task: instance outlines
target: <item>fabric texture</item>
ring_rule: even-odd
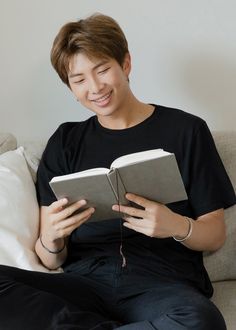
[[[236,253],[236,205],[232,206],[232,207],[225,210],[225,220],[227,231],[227,238],[225,243],[223,247],[217,251],[211,253],[209,252],[204,254],[204,263],[212,282],[236,279],[236,262],[234,262]],[[216,142],[216,146],[226,169],[235,190],[236,188],[236,172],[235,168],[236,164],[236,132],[219,132],[213,132],[213,135]]]
[[[76,123],[66,123],[60,126],[50,139],[42,157],[38,172],[38,180],[37,184],[39,201],[41,205],[48,205],[54,201],[55,197],[48,184],[52,177],[96,167],[109,167],[112,161],[122,155],[150,149],[161,148],[175,154],[183,179],[189,200],[167,205],[175,212],[193,218],[220,208],[226,208],[234,204],[236,200],[231,184],[220,159],[210,132],[205,122],[200,118],[180,110],[157,106],[151,116],[141,123],[128,129],[114,130],[102,127],[95,116],[83,122]],[[192,283],[208,296],[212,296],[212,289],[210,281],[203,265],[202,253],[188,249],[171,238],[161,239],[153,239],[123,227],[122,232],[123,243],[123,252],[127,260],[138,260],[148,269],[152,269],[156,274]],[[87,222],[72,233],[69,246],[69,255],[64,269],[69,270],[76,269],[76,262],[81,259],[85,259],[91,255],[96,256],[119,255],[121,241],[120,222],[116,218],[95,223]]]
[[[142,264],[133,264],[132,261],[124,268],[120,257],[108,258],[90,258],[86,265],[82,262],[81,269],[78,268],[76,273],[48,274],[37,272],[28,272],[17,269],[0,266],[0,303],[5,307],[0,310],[0,326],[8,321],[8,330],[15,330],[17,322],[30,330],[31,323],[24,324],[24,315],[30,313],[29,320],[37,320],[39,315],[43,315],[39,329],[45,329],[54,318],[54,324],[48,329],[81,329],[85,330],[100,329],[116,329],[120,322],[120,330],[127,329],[145,329],[206,330],[213,329],[226,330],[222,316],[212,302],[203,295],[190,284],[172,281],[167,278],[159,277],[144,269]],[[10,297],[14,297],[14,318],[9,323],[9,315],[12,311]],[[25,305],[23,311],[21,303],[24,298]],[[33,308],[36,304],[38,308]]]
[[[0,183],[1,181],[0,191],[0,264],[3,264],[31,270],[44,271],[49,271],[45,267],[41,265],[37,256],[33,248],[38,237],[39,219],[39,209],[36,196],[35,186],[28,169],[27,164],[23,155],[23,148],[21,147],[16,150],[6,152],[0,156]]]
[[[236,319],[235,315],[236,307],[236,282],[235,280],[233,281],[222,281],[213,283],[214,291],[214,295],[212,300],[220,310],[222,313],[226,322],[228,330],[235,330],[236,326]]]
[[[24,146],[24,156],[27,162],[28,167],[34,182],[36,182],[36,175],[38,167],[43,151],[45,147],[46,143],[38,141],[28,141],[24,143],[21,144]]]
[[[14,150],[16,148],[17,144],[17,142],[15,136],[9,133],[0,133],[0,155],[5,152],[10,150]]]
[[[223,248],[216,252],[204,255],[204,262],[211,280],[213,280],[214,294],[212,298],[213,301],[222,312],[226,321],[227,327],[228,330],[234,330],[236,325],[235,315],[236,305],[236,269],[235,256],[236,252],[235,250],[236,246],[235,242],[236,232],[236,205],[224,211],[225,215],[227,228],[227,240]],[[222,131],[223,132],[216,131],[218,132],[213,132],[213,136],[216,143],[216,146],[235,189],[236,189],[236,173],[235,169],[236,163],[236,132]],[[35,158],[39,158],[41,154],[41,145],[32,143],[28,149],[29,144],[27,140],[27,146],[28,158],[31,158],[35,159],[34,155],[40,155]],[[0,154],[2,150],[2,142],[5,141],[6,134],[0,133]],[[34,317],[32,320],[32,325],[34,325],[35,319]],[[229,278],[234,279],[232,280],[222,281]],[[33,152],[34,156],[31,156],[31,152]],[[27,312],[24,317],[28,317]],[[33,161],[35,165],[38,162]],[[11,148],[14,148],[15,143]],[[7,151],[4,146],[4,151]],[[48,310],[50,310],[50,303],[49,306]],[[31,308],[34,310],[35,306]],[[51,303],[50,299],[47,300]],[[13,311],[12,305],[11,310]]]

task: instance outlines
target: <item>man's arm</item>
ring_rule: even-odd
[[[36,240],[35,250],[42,262],[48,269],[56,269],[61,266],[64,262],[67,256],[67,246],[59,253],[50,253],[43,247],[42,242],[49,250],[54,251],[59,251],[63,247],[65,243],[64,238],[59,238],[55,241],[50,241],[48,240],[46,235],[42,234],[45,232],[41,229],[43,228],[43,224],[47,221],[49,221],[48,218],[48,207],[44,206],[40,208],[40,215],[41,231],[40,229],[41,241],[39,237],[37,241]]]
[[[192,234],[186,241],[182,242],[185,246],[189,248],[194,250],[205,251],[214,251],[222,247],[225,241],[226,237],[226,228],[224,218],[224,209],[220,209],[215,211],[208,213],[199,217],[194,221],[192,222],[193,226]]]
[[[94,208],[89,208],[79,213],[74,214],[75,211],[79,210],[82,206],[86,205],[86,201],[82,200],[68,206],[67,207],[68,202],[67,199],[62,199],[53,203],[49,207],[42,206],[40,210],[40,235],[35,245],[35,250],[44,265],[49,269],[56,269],[63,264],[67,256],[67,252],[66,241],[72,232],[90,218],[90,217],[94,211]]]
[[[148,200],[142,197],[132,194],[127,194],[126,197],[131,201],[143,207],[145,209],[140,209],[132,207],[114,205],[112,209],[127,214],[125,218],[124,226],[151,237],[163,238],[172,237],[184,238],[188,235],[189,229],[189,220],[185,217],[174,212],[162,204]],[[201,216],[194,221],[190,219],[192,226],[191,235],[181,243],[191,249],[201,251],[213,251],[219,249],[224,243],[226,236],[226,232],[224,218],[224,213],[223,209],[219,209]],[[142,219],[137,219],[136,217],[140,218]]]

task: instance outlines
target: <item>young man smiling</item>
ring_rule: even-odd
[[[132,93],[130,88],[128,79],[131,68],[131,61],[129,53],[125,54],[122,66],[113,58],[104,59],[88,58],[84,53],[79,53],[72,58],[69,69],[68,80],[70,88],[77,99],[79,101],[87,108],[96,114],[100,123],[105,127],[119,129],[127,128],[134,125],[150,116],[154,109],[154,106],[148,105],[138,101]]]
[[[203,264],[202,251],[219,249],[225,241],[224,209],[236,203],[234,191],[217,152],[207,125],[202,119],[180,110],[141,102],[132,93],[129,82],[131,60],[126,39],[119,25],[110,17],[98,14],[79,21],[69,23],[62,27],[54,42],[51,54],[52,64],[62,80],[70,89],[78,101],[95,114],[86,121],[61,124],[49,140],[38,169],[37,184],[38,198],[41,209],[40,235],[35,247],[37,253],[43,264],[52,270],[62,265],[64,274],[45,274],[14,269],[9,267],[0,266],[0,283],[4,289],[0,293],[1,311],[0,323],[7,324],[9,330],[22,329],[97,329],[143,330],[147,329],[172,330],[226,330],[222,315],[209,299],[214,292]],[[125,154],[156,148],[162,148],[175,154],[188,196],[188,200],[166,205],[129,193],[126,198],[142,207],[112,205],[113,209],[128,215],[123,219],[109,219],[95,223],[87,221],[96,209],[91,207],[81,212],[74,212],[86,205],[85,199],[68,206],[67,198],[56,201],[48,183],[52,177],[96,167],[108,167],[115,158]],[[9,311],[13,299],[18,305],[14,318],[10,318]],[[22,307],[21,300],[22,295],[26,302]]]

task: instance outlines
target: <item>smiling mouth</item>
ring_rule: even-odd
[[[101,103],[108,99],[111,95],[112,93],[112,91],[110,91],[110,92],[99,98],[91,100],[93,102],[97,103]]]

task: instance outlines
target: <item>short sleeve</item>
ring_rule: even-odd
[[[190,165],[190,178],[189,197],[189,201],[196,217],[213,211],[222,208],[228,208],[236,203],[235,193],[229,178],[215,145],[213,138],[207,125],[204,121],[201,121],[195,134],[192,145]]]
[[[57,199],[56,198],[49,184],[49,182],[53,177],[65,174],[67,170],[67,166],[64,153],[63,142],[63,135],[62,133],[63,129],[63,125],[61,125],[50,138],[43,153],[38,169],[37,174],[36,188],[38,201],[40,206],[48,206]]]

